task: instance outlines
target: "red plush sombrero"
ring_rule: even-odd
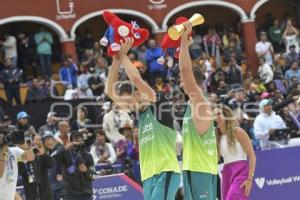
[[[103,17],[105,21],[109,26],[104,36],[100,41],[101,46],[108,46],[108,55],[111,56],[116,55],[117,53],[120,49],[120,40],[129,37],[133,38],[134,40],[133,46],[138,46],[145,42],[148,38],[149,36],[149,32],[147,29],[141,28],[138,25],[134,20],[130,23],[125,22],[118,17],[114,14],[108,11],[104,11],[103,16]]]

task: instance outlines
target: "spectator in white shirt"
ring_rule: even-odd
[[[90,152],[94,160],[94,163],[97,164],[113,164],[116,160],[116,153],[111,143],[106,142],[105,132],[101,129],[96,129],[95,132],[96,136],[96,140],[92,147],[91,148]]]
[[[107,138],[111,141],[113,145],[117,144],[120,140],[124,140],[126,138],[121,134],[120,134],[118,130],[127,123],[133,124],[132,123],[132,121],[128,113],[124,111],[123,111],[117,106],[113,106],[113,109],[104,115],[103,122],[103,128],[105,132]]]
[[[70,142],[70,126],[68,122],[66,121],[62,121],[58,123],[58,131],[55,135],[54,137],[57,141],[58,142],[63,145],[65,146],[69,144]]]
[[[269,83],[273,80],[274,74],[272,69],[269,63],[266,62],[265,57],[260,57],[260,65],[258,71],[258,75],[259,73],[260,79],[265,83],[263,84],[267,84]]]
[[[25,150],[25,151],[18,147],[8,147],[8,140],[4,139],[5,137],[1,129],[0,138],[0,195],[0,200],[15,200],[16,189],[18,177],[18,162],[34,161],[35,157],[33,151],[28,147],[27,143],[22,144],[22,148],[27,149],[29,150]]]
[[[6,41],[0,41],[0,45],[3,47],[5,55],[5,59],[9,58],[12,59],[13,65],[15,67],[17,67],[17,41],[15,37],[11,35],[6,33],[4,36],[5,40]]]
[[[259,104],[260,110],[261,108],[261,113],[255,118],[254,125],[254,133],[256,137],[256,138],[260,140],[260,145],[262,150],[268,150],[272,148],[271,144],[269,140],[270,135],[274,134],[276,129],[281,129],[286,128],[286,126],[282,118],[278,115],[272,110],[272,105],[273,101],[268,99],[263,99]]]
[[[270,64],[271,66],[273,63],[273,47],[271,43],[267,41],[267,36],[266,32],[261,32],[260,35],[260,42],[256,43],[255,52],[256,50],[257,55],[259,58],[263,56],[265,58],[266,62]]]

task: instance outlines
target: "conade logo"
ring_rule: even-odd
[[[156,4],[160,4],[164,3],[165,0],[148,0],[151,2],[149,3]]]

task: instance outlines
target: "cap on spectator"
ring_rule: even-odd
[[[17,114],[17,120],[24,119],[22,118],[27,118],[30,116],[24,111],[20,112]]]
[[[104,110],[109,110],[111,106],[111,104],[108,100],[107,102],[104,102],[103,107]]]
[[[295,50],[296,46],[293,44],[289,46],[289,50],[290,49],[294,48]]]
[[[42,140],[44,143],[44,140],[51,137],[52,138],[54,138],[53,134],[51,132],[47,131],[44,132],[46,133],[42,136]]]
[[[266,35],[268,34],[264,31],[260,32],[260,35]]]
[[[174,81],[175,79],[175,77],[169,77],[168,80],[171,81],[171,80]]]
[[[132,130],[133,127],[130,125],[132,124],[126,123],[123,127],[119,128],[119,133],[124,134],[122,133],[126,130]]]
[[[2,119],[1,121],[4,122],[10,121],[11,120],[9,116],[7,115],[5,115]]]
[[[90,67],[89,69],[89,73],[94,73],[95,72],[95,68],[94,67]]]
[[[57,117],[59,115],[55,112],[50,112],[47,114],[47,118],[53,117]]]
[[[266,92],[263,92],[260,96],[261,101],[262,100],[270,97],[270,93]]]
[[[262,99],[264,100],[260,101],[259,106],[261,109],[268,105],[272,105],[273,101],[270,99]]]

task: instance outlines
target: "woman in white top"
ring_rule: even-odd
[[[299,46],[299,32],[292,24],[291,20],[288,20],[287,23],[287,25],[284,33],[283,36],[282,36],[285,42],[286,48],[286,52],[287,54],[290,53],[290,47],[291,45],[295,45],[295,50],[298,54],[300,49]]]
[[[251,191],[253,178],[256,164],[256,157],[249,137],[243,129],[238,127],[237,119],[232,111],[229,107],[223,105],[221,106],[217,106],[213,111],[216,117],[217,127],[217,133],[219,152],[224,160],[224,167],[222,173],[222,200],[247,200]],[[248,164],[247,157],[250,159]]]

